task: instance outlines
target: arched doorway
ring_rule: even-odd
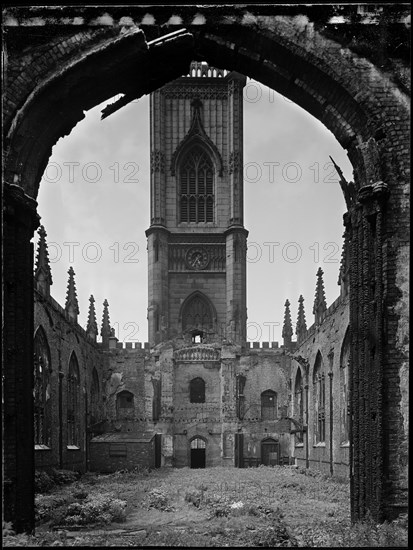
[[[280,453],[280,445],[279,440],[271,438],[267,438],[261,441],[261,464],[269,466],[279,465]]]
[[[206,442],[203,438],[199,437],[194,437],[190,442],[190,467],[194,469],[205,468],[206,464]]]

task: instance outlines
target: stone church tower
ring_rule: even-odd
[[[151,94],[150,114],[151,164],[151,224],[146,233],[148,240],[148,271],[149,285],[148,308],[149,344],[153,345],[183,335],[188,342],[226,341],[237,345],[246,341],[246,239],[248,233],[243,225],[243,88],[247,79],[238,73],[210,68],[205,63],[193,62],[189,75],[177,79]]]

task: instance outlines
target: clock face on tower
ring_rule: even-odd
[[[203,248],[199,246],[189,248],[186,254],[186,260],[187,266],[191,269],[197,270],[201,270],[206,268],[209,262],[209,257],[208,252]]]

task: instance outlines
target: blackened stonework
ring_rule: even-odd
[[[6,521],[13,521],[17,532],[31,532],[34,527],[34,449],[33,404],[33,246],[30,242],[39,223],[35,201],[26,195],[20,186],[5,184],[3,188],[4,225],[3,230],[4,245],[3,250],[3,310],[6,321],[3,332],[2,365],[4,405],[3,413],[4,501],[4,517]]]
[[[81,470],[88,466],[87,423],[89,400],[84,400],[78,420],[81,447],[67,449],[65,430],[66,368],[74,351],[87,392],[92,365],[101,377],[101,393],[99,422],[90,427],[90,433],[136,431],[134,442],[145,432],[155,432],[156,465],[191,465],[193,447],[205,449],[206,466],[225,462],[239,466],[292,458],[304,465],[335,471],[350,469],[352,519],[359,520],[371,514],[376,521],[392,518],[407,510],[408,374],[408,299],[410,132],[409,6],[310,5],[198,6],[10,7],[3,13],[5,43],[4,148],[3,289],[5,324],[3,335],[5,519],[12,521],[17,531],[32,531],[34,524],[33,464],[54,462]],[[196,241],[175,241],[174,263],[189,269],[185,276],[169,264],[168,248],[179,232],[175,222],[177,183],[169,162],[185,135],[174,134],[165,152],[154,136],[151,225],[148,235],[150,272],[156,285],[150,290],[148,313],[152,347],[121,349],[109,333],[100,349],[55,302],[35,293],[35,311],[46,334],[57,346],[53,353],[51,378],[58,401],[59,433],[52,434],[52,449],[33,449],[33,252],[29,243],[38,224],[34,199],[54,144],[84,118],[84,111],[121,93],[123,98],[103,110],[104,118],[136,98],[153,93],[154,109],[161,108],[161,88],[172,90],[164,103],[185,102],[184,129],[191,128],[191,102],[195,93],[203,106],[198,113],[206,134],[202,142],[233,191],[216,209],[217,220],[230,220],[199,232]],[[345,217],[348,250],[346,290],[341,284],[341,298],[321,314],[318,326],[300,334],[298,347],[247,347],[243,341],[245,272],[243,261],[247,236],[242,224],[242,152],[241,81],[227,74],[249,75],[298,104],[324,124],[347,151],[354,170],[354,182],[341,181],[348,211]],[[207,295],[206,307],[190,311],[215,311],[211,328],[180,334],[179,302],[187,297],[187,289]],[[207,122],[214,104],[227,104],[232,138],[220,141]],[[187,371],[205,380],[205,403],[191,403],[186,413]],[[220,359],[183,362],[179,349],[212,345]],[[207,271],[202,244],[226,248],[232,259]],[[198,191],[188,216],[208,217],[215,193]],[[117,413],[115,387],[134,394],[134,411]],[[217,70],[187,77],[192,59],[202,60]],[[346,338],[351,350],[339,354],[341,338]],[[169,300],[170,284],[176,289],[177,304]],[[326,439],[312,444],[312,429]],[[181,16],[182,26],[171,25],[171,16]],[[293,390],[295,409],[288,410],[288,398]],[[261,420],[259,413],[264,402],[265,418],[273,414],[273,420]],[[316,356],[321,375],[312,378]],[[161,396],[154,416],[154,390]],[[313,400],[317,383],[323,399]],[[337,432],[350,437],[338,445]],[[154,25],[146,25],[146,14],[153,15]],[[211,243],[211,233],[221,238]],[[203,136],[198,122],[198,140]],[[181,192],[183,199],[193,194]]]

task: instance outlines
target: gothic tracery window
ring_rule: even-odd
[[[197,223],[210,222],[214,221],[214,174],[213,165],[209,156],[201,147],[193,147],[185,156],[180,165],[179,174],[179,185],[180,219],[181,222],[193,222]]]
[[[262,420],[275,420],[277,417],[277,393],[272,390],[267,390],[261,393],[261,414]]]
[[[81,407],[80,398],[80,375],[78,362],[75,353],[73,352],[70,359],[67,383],[67,445],[70,446],[80,447],[80,405]]]
[[[35,445],[51,446],[51,406],[50,383],[51,362],[50,357],[50,352],[46,336],[43,329],[40,326],[36,332],[34,343],[34,384],[33,388],[34,404],[34,441]]]
[[[211,307],[206,298],[196,293],[185,305],[182,314],[182,320],[183,330],[192,329],[197,329],[201,330],[210,329],[213,327],[213,323]]]
[[[324,366],[320,352],[318,352],[317,355],[313,373],[313,390],[314,412],[314,443],[316,444],[325,442],[325,377]]]

